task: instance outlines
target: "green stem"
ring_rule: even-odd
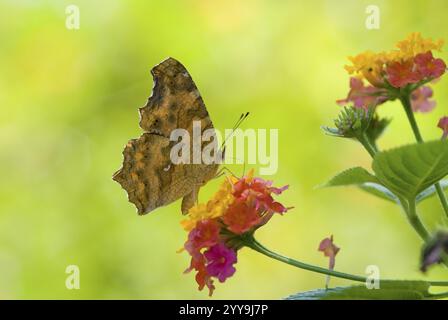
[[[417,214],[415,201],[411,201],[413,202],[409,202],[407,208],[404,206],[408,219],[410,223],[413,227],[414,229],[425,242],[430,239],[430,235],[422,223]],[[400,198],[400,202],[402,202],[403,204],[403,202]]]
[[[410,124],[417,142],[422,144],[423,139],[419,129],[413,113],[410,101],[410,94],[406,93],[399,98],[404,108]],[[436,190],[444,211],[446,216],[448,217],[448,202],[445,194],[439,182],[438,181],[435,185]]]
[[[270,250],[265,247],[260,243],[251,235],[240,240],[242,240],[246,246],[266,256],[287,264],[291,265],[298,268],[326,275],[358,282],[366,282],[367,278],[366,277],[350,274],[336,271],[320,267],[289,258],[276,253]],[[432,286],[448,286],[448,281],[426,281]],[[381,281],[392,281],[385,279]]]
[[[361,136],[357,137],[358,141],[361,143],[371,156],[373,158],[375,155],[377,151],[376,151],[375,147],[372,146],[369,139],[365,133],[364,132]]]
[[[436,190],[441,203],[445,213],[448,218],[448,202],[442,187],[438,181],[435,185]]]
[[[404,108],[415,137],[418,143],[422,143],[423,141],[421,134],[414,116],[414,113],[411,106],[409,94],[405,94],[400,97],[400,100]]]
[[[274,259],[301,269],[332,276],[349,280],[360,282],[366,282],[366,277],[349,274],[336,271],[328,269],[305,263],[286,257],[271,251],[265,247],[253,238],[251,238],[245,242],[246,246],[262,254]]]
[[[415,200],[411,202],[406,203],[403,199],[400,199],[402,206],[405,211],[407,216],[410,223],[414,229],[419,235],[423,240],[424,242],[428,242],[430,240],[431,236],[422,223],[418,216],[416,209],[416,205]],[[442,263],[446,266],[448,267],[448,261],[445,260],[447,259],[443,259]]]

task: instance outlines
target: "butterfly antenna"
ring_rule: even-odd
[[[231,133],[226,137],[221,146],[221,149],[225,149],[225,145],[228,140],[232,137],[235,132],[244,121],[249,115],[251,113],[247,112],[242,114],[241,114],[239,118],[236,122],[232,129]]]
[[[223,175],[224,173],[224,171],[226,171],[232,175],[234,177],[238,179],[240,178],[234,174],[230,169],[226,167],[222,167],[217,174],[217,177],[219,177]]]
[[[245,113],[241,114],[239,118],[234,125],[231,130],[230,134],[226,137],[222,144],[220,149],[223,151],[219,151],[220,163],[222,163],[224,162],[226,146],[227,141],[230,139],[238,128],[244,121],[249,115],[249,111]],[[235,176],[233,173],[231,174]]]

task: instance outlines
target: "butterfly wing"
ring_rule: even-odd
[[[151,72],[153,76],[154,82],[153,92],[146,105],[139,109],[140,115],[140,126],[145,132],[156,133],[168,137],[174,129],[181,128],[187,130],[192,135],[193,121],[201,121],[201,125],[202,131],[213,127],[213,125],[201,96],[192,78],[184,66],[176,60],[172,58],[168,58],[152,69]]]
[[[135,204],[140,215],[148,212],[152,210],[157,206],[158,198],[160,197],[161,185],[161,181],[160,176],[163,172],[164,168],[169,165],[169,140],[161,136],[145,133],[140,138],[130,140],[125,147],[123,151],[123,167],[114,174],[113,179],[119,183],[127,192],[129,201]]]
[[[172,164],[170,157],[170,149],[176,143],[168,140],[172,130],[180,128],[186,130],[193,137],[193,121],[201,121],[201,127],[202,131],[213,128],[212,124],[204,103],[194,82],[184,66],[175,59],[169,58],[156,66],[151,70],[154,80],[153,92],[146,105],[140,109],[140,126],[145,132],[140,138],[129,141],[123,152],[124,159],[122,168],[116,172],[113,178],[127,191],[129,200],[136,205],[139,214],[146,214],[158,207],[166,205],[180,198],[185,197],[182,205],[182,213],[188,211],[197,199],[197,194],[201,186],[214,177],[218,169],[218,164]]]

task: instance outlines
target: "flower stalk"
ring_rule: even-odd
[[[404,205],[404,200],[400,198],[400,201],[406,213],[409,222],[414,229],[422,239],[425,243],[429,240],[430,236],[429,232],[428,232],[418,216],[416,209],[416,205],[415,201],[408,202],[407,205]]]
[[[363,134],[358,137],[357,138],[357,139],[363,146],[365,148],[372,158],[374,157],[377,151],[375,147],[371,144],[370,140],[364,132]]]
[[[409,122],[410,124],[416,140],[418,143],[422,143],[423,139],[421,134],[417,123],[411,106],[410,97],[409,93],[404,93],[406,94],[401,95],[400,100],[403,106]]]
[[[360,282],[366,282],[366,277],[345,273],[332,270],[309,264],[281,255],[270,250],[265,247],[260,243],[251,235],[247,237],[242,240],[246,246],[266,256],[279,261],[293,266],[302,269],[339,278]]]
[[[295,267],[301,269],[334,277],[357,282],[361,282],[365,283],[368,279],[366,277],[337,271],[324,268],[310,264],[306,263],[284,256],[272,251],[264,246],[254,238],[253,234],[243,236],[240,238],[244,245],[249,248],[257,252],[275,260],[282,262]],[[432,286],[448,286],[448,281],[426,281]],[[437,295],[441,297],[445,297],[446,293]],[[392,280],[386,279],[381,280],[384,281],[390,281]]]

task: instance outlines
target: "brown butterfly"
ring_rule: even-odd
[[[183,198],[181,207],[182,213],[186,213],[196,202],[200,188],[217,175],[219,162],[208,164],[173,164],[170,159],[170,149],[178,142],[170,141],[170,135],[173,130],[178,128],[185,129],[192,137],[193,121],[200,121],[202,131],[209,129],[213,129],[213,125],[199,92],[186,68],[179,62],[173,58],[169,58],[154,67],[151,71],[154,81],[153,92],[145,106],[139,109],[140,117],[140,127],[145,131],[139,138],[130,140],[125,147],[123,153],[124,158],[122,167],[113,175],[113,179],[119,183],[127,192],[129,200],[137,207],[139,215],[147,214],[157,208],[171,203],[178,199]]]

